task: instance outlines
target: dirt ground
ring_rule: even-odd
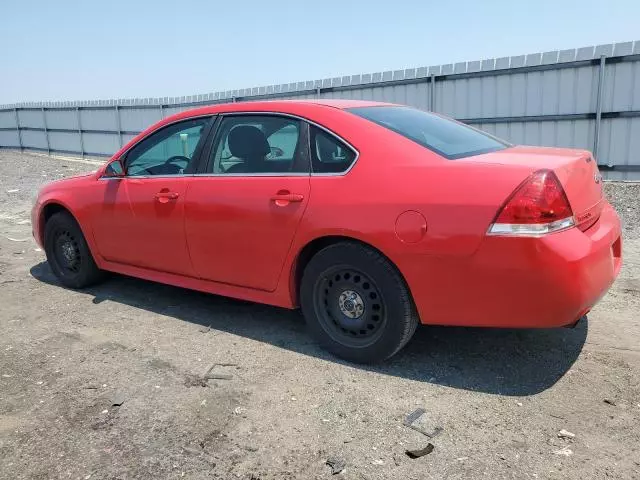
[[[576,328],[551,330],[504,330],[422,327],[405,350],[382,366],[364,367],[344,363],[321,351],[307,335],[299,312],[252,304],[118,276],[97,287],[79,292],[60,287],[31,237],[29,219],[32,198],[41,183],[97,168],[96,164],[0,150],[0,478],[145,479],[328,479],[333,475],[325,462],[331,456],[345,461],[346,467],[337,479],[528,479],[640,478],[640,228],[638,224],[640,184],[607,183],[606,189],[625,221],[624,269],[610,292]],[[420,422],[429,429],[444,428],[433,440],[403,425],[405,416],[420,406],[427,410]],[[431,440],[434,452],[414,460],[404,450],[425,447]],[[214,363],[213,372],[231,378],[203,380],[203,376]],[[572,438],[558,438],[562,428],[576,435]]]

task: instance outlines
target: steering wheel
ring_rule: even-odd
[[[164,163],[164,165],[169,165],[171,164],[176,165],[182,168],[186,167],[190,161],[191,160],[187,157],[182,155],[174,155],[176,156],[169,157]],[[186,163],[183,167],[179,165],[177,165],[177,161],[183,161]]]
[[[281,157],[285,154],[284,153],[283,149],[274,146],[270,146],[270,152],[271,153],[267,154],[267,158],[272,159]]]
[[[188,157],[181,155],[177,155],[170,157],[163,163],[147,168],[142,168],[135,173],[135,175],[151,175],[166,174],[169,172],[163,171],[164,167],[171,166],[178,169],[177,173],[181,173],[188,165],[190,161]],[[178,164],[177,162],[185,162],[184,166]]]

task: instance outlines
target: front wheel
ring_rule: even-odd
[[[356,363],[370,363],[385,360],[399,351],[411,338],[418,324],[418,318],[408,289],[403,279],[391,262],[375,250],[360,244],[344,242],[328,246],[312,257],[304,271],[300,289],[301,307],[308,326],[312,333],[325,348],[337,356]]]
[[[62,284],[70,288],[79,289],[95,284],[103,279],[104,273],[96,265],[80,227],[72,216],[65,212],[57,212],[47,220],[44,233],[44,244],[47,260],[54,274]]]

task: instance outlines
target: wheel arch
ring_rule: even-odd
[[[63,202],[56,200],[51,200],[43,205],[41,208],[38,220],[39,224],[39,239],[42,245],[44,245],[44,238],[45,226],[48,220],[56,213],[65,212],[71,216],[79,226],[86,239],[87,236],[81,224],[71,208]]]
[[[344,235],[325,235],[311,240],[302,247],[294,260],[290,282],[293,304],[299,306],[299,298],[300,286],[304,270],[313,256],[323,249],[331,245],[342,243],[348,243],[357,244],[372,249],[389,261],[389,262],[397,272],[404,283],[413,301],[413,296],[409,285],[405,277],[400,269],[392,259],[381,250],[372,244],[358,238]]]

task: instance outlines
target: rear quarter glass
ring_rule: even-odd
[[[457,159],[501,150],[510,146],[508,143],[458,122],[427,112],[403,106],[376,106],[372,107],[359,107],[347,109],[347,111],[395,132],[423,146],[448,159]]]

